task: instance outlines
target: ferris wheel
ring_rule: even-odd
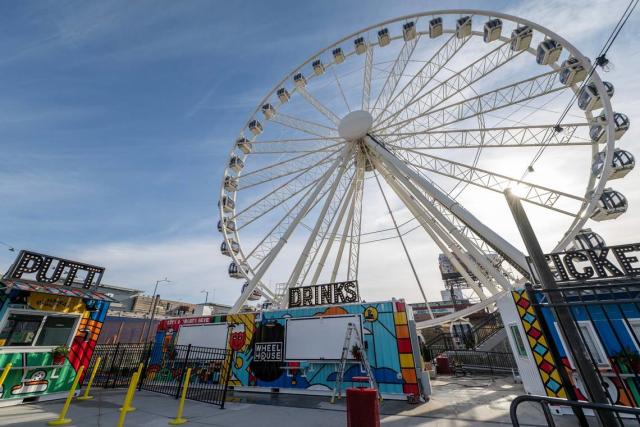
[[[632,154],[618,147],[630,120],[611,108],[614,86],[602,80],[587,58],[562,37],[535,23],[510,15],[478,10],[444,10],[399,17],[360,30],[315,53],[276,84],[251,113],[231,149],[220,190],[218,230],[223,234],[222,253],[230,257],[229,275],[245,283],[231,312],[238,312],[250,305],[285,307],[288,288],[361,278],[363,290],[368,267],[376,271],[375,280],[389,284],[391,293],[399,270],[403,268],[425,296],[427,270],[437,264],[420,253],[430,244],[450,261],[479,300],[479,308],[507,290],[528,272],[524,254],[507,239],[509,211],[502,193],[509,188],[534,210],[538,222],[546,225],[554,241],[544,243],[545,249],[564,250],[589,221],[613,220],[626,211],[628,201],[607,182],[623,177],[635,166]],[[405,264],[388,269],[373,268],[384,261],[390,246]],[[557,119],[568,104],[572,105],[560,123]],[[366,249],[384,244],[384,251]]]

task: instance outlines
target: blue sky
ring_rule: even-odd
[[[267,2],[167,1],[39,1],[1,2],[0,9],[0,144],[3,161],[0,166],[0,240],[15,246],[82,260],[107,267],[105,281],[148,290],[158,278],[167,276],[177,283],[163,290],[163,296],[196,301],[201,289],[216,290],[218,300],[231,304],[238,291],[238,282],[226,278],[226,259],[219,256],[216,205],[220,178],[231,144],[252,108],[277,80],[317,50],[360,27],[407,13],[439,8],[472,7],[513,12],[548,26],[576,43],[587,55],[593,56],[627,2],[582,2],[578,12],[565,3],[533,2],[322,1],[318,2],[271,1]],[[639,31],[635,16],[609,57],[617,64],[615,81],[628,80],[627,91],[637,96],[638,86],[625,66],[636,66],[640,47],[631,37]],[[15,255],[0,247],[0,268],[5,269]],[[640,200],[630,192],[630,203]]]

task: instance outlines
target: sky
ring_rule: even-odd
[[[196,302],[204,300],[203,290],[209,291],[209,301],[232,304],[239,293],[240,282],[227,277],[228,259],[219,253],[220,237],[216,229],[218,192],[229,149],[250,112],[274,84],[312,53],[363,26],[410,13],[459,7],[497,10],[530,19],[563,35],[589,57],[594,57],[626,6],[626,1],[582,1],[577,8],[573,2],[542,1],[532,2],[491,1],[458,2],[413,1],[231,2],[209,1],[28,1],[0,3],[0,204],[0,269],[6,270],[15,256],[7,246],[52,254],[107,267],[104,282],[151,291],[156,280],[166,277],[173,282],[160,288],[161,297]],[[633,125],[622,142],[633,152],[639,134],[632,122],[640,113],[636,98],[640,93],[637,72],[640,62],[640,20],[636,11],[608,55],[615,68],[603,77],[615,84],[614,109],[629,114]],[[629,199],[630,210],[618,220],[593,226],[610,244],[638,241],[640,198],[636,170],[615,186]],[[413,282],[393,287],[375,281],[374,267],[359,285],[367,299],[396,297],[417,300],[419,294]],[[427,272],[431,297],[437,296],[440,286],[437,277]],[[436,266],[434,253],[417,250],[421,263]],[[545,224],[533,222],[539,233],[545,234]]]

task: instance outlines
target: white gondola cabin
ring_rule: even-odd
[[[613,153],[611,173],[608,178],[609,180],[622,178],[628,174],[635,166],[635,160],[633,155],[627,151],[617,148],[616,148]],[[604,168],[606,152],[603,151],[598,153],[595,157],[592,167],[592,173],[599,178]]]
[[[573,251],[584,250],[597,249],[602,248],[607,246],[603,238],[598,234],[587,228],[579,231],[574,238],[573,244],[569,249]]]
[[[239,244],[235,241],[234,240],[230,240],[230,245],[228,245],[226,241],[223,241],[220,247],[221,253],[226,256],[232,256],[232,254],[236,254],[239,252],[240,248]]]
[[[325,73],[325,68],[320,59],[317,59],[312,62],[312,67],[316,76],[319,76]]]
[[[436,17],[438,18],[434,18],[429,21],[429,37],[432,39],[436,38],[442,35],[443,33],[443,22],[441,17]]]
[[[298,88],[303,88],[307,85],[307,81],[303,74],[301,73],[296,73],[293,78],[295,86]]]
[[[552,39],[548,39],[541,41],[537,48],[536,55],[536,62],[541,65],[547,65],[557,62],[561,54],[562,50],[562,46],[556,41]]]
[[[497,19],[491,19],[484,24],[483,35],[483,39],[485,43],[489,43],[499,39],[501,35],[502,27],[503,25],[501,20],[496,18]]]
[[[388,28],[384,28],[378,31],[378,42],[380,47],[388,46],[386,45],[390,44],[391,40]]]
[[[333,48],[332,54],[334,58],[335,63],[338,64],[344,62],[345,58],[345,56],[341,48],[335,48],[334,50]]]
[[[230,231],[232,232],[236,230],[235,220],[234,222],[233,220],[226,218],[222,218],[224,219],[219,220],[217,225],[218,231],[222,233],[225,232]]]
[[[415,39],[417,35],[416,29],[415,22],[411,21],[404,24],[403,25],[403,37],[405,41],[409,41]]]
[[[262,296],[262,291],[261,293],[259,289],[254,289],[247,299],[250,301],[255,301],[259,300]],[[250,282],[245,282],[241,290],[241,293],[243,293],[247,287],[249,283]]]
[[[247,154],[251,153],[252,149],[252,144],[250,141],[243,137],[236,139],[236,147],[245,154]],[[263,108],[264,110],[264,105]]]
[[[260,122],[256,120],[253,120],[249,122],[248,127],[251,132],[256,136],[263,132],[263,127]]]
[[[276,115],[276,111],[272,104],[268,103],[264,103],[266,104],[262,105],[261,110],[265,118],[269,120]]]
[[[601,97],[598,93],[596,86],[594,82],[590,82],[590,83],[583,87],[580,92],[578,96],[578,107],[584,111],[590,111],[590,110],[602,108],[603,104],[602,103]],[[606,89],[608,96],[611,97],[613,96],[615,91],[613,85],[609,82],[604,81],[603,83]]]
[[[290,99],[290,95],[287,89],[285,88],[279,88],[276,93],[281,103],[285,103],[289,101]]]
[[[238,185],[238,180],[236,177],[230,176],[225,176],[224,181],[224,186],[225,190],[229,192],[233,192],[237,191]]]
[[[245,274],[249,272],[249,270],[246,264],[242,264],[242,268],[239,267],[235,262],[231,262],[228,268],[228,272],[230,277],[240,279],[245,278]]]
[[[511,36],[511,49],[514,51],[521,51],[529,48],[532,40],[533,35],[533,31],[530,27],[525,25],[526,26],[521,26],[513,30]]]
[[[472,28],[472,21],[470,16],[463,16],[456,21],[456,37],[460,39],[467,37],[471,34]]]
[[[587,72],[584,67],[577,58],[571,57],[561,63],[562,68],[559,74],[559,79],[561,83],[568,86],[582,81],[586,78]]]
[[[226,212],[231,212],[235,209],[235,204],[234,200],[230,197],[226,195],[224,195],[220,201],[218,203],[219,206],[222,205],[223,211]]]
[[[242,159],[239,157],[234,155],[230,158],[229,163],[229,168],[230,168],[235,171],[238,172],[244,167],[244,163]]]
[[[598,206],[594,211],[591,218],[596,221],[601,221],[614,219],[618,217],[626,211],[628,207],[628,203],[624,195],[610,188],[606,188],[603,192],[598,201]]]
[[[600,143],[606,143],[606,119],[603,111],[596,119],[596,122],[591,126],[589,131],[592,141]],[[630,127],[630,120],[624,113],[614,113],[613,118],[615,131],[614,136],[615,140],[620,139]]]
[[[365,41],[364,37],[359,37],[354,40],[355,51],[359,56],[367,51],[367,45]]]

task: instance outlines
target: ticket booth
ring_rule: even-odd
[[[21,251],[13,265],[0,281],[0,370],[9,369],[8,375],[0,388],[0,407],[30,401],[59,398],[66,395],[81,365],[87,368],[111,300],[105,295],[95,290],[104,272],[104,268],[28,251]]]

